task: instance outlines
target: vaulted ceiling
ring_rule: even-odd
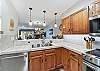
[[[63,12],[68,9],[80,0],[10,0],[13,5],[16,9],[18,13],[20,26],[22,24],[27,24],[29,20],[29,9],[27,8],[32,7],[33,8],[32,13],[32,20],[35,21],[43,21],[43,12],[41,11],[46,10],[47,11],[46,16],[46,20],[47,24],[51,24],[50,23],[52,24],[54,20],[54,13],[57,12],[58,13],[58,17],[57,15],[58,19],[59,19]]]

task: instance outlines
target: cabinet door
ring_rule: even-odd
[[[71,16],[72,19],[71,22],[72,20],[71,27],[72,32],[70,33],[75,34],[87,34],[88,32],[88,11],[89,10],[85,9],[80,11],[79,12],[74,14]]]
[[[62,28],[63,30],[62,29],[63,34],[66,34],[66,18],[64,18],[62,22]]]
[[[70,71],[79,71],[79,63],[78,59],[77,59],[72,56],[70,56]]]
[[[67,49],[63,49],[63,61],[64,71],[69,71],[69,53]]]
[[[29,71],[44,71],[43,68],[44,65],[43,60],[43,55],[42,51],[39,51],[35,52],[30,52],[29,55]]]
[[[45,71],[51,71],[55,69],[55,50],[53,49],[49,49],[51,50],[45,50]]]
[[[56,68],[62,67],[62,58],[63,52],[63,48],[57,48],[55,49],[56,53]]]
[[[62,26],[63,32],[62,30],[63,34],[70,34],[71,33],[70,30],[70,16],[67,17],[62,20]]]
[[[89,22],[88,13],[88,9],[84,9],[82,12],[82,25],[80,26],[83,26],[79,29],[81,29],[81,33],[84,34],[88,34],[89,32]]]
[[[74,52],[70,51],[69,52],[69,56],[70,54],[69,63],[70,61],[69,65],[70,69],[69,71],[82,71],[82,59],[81,55],[78,54]]]
[[[70,23],[70,17],[69,15],[66,19],[65,27],[66,33],[66,34],[70,34],[71,33],[71,29],[70,26],[71,28]]]
[[[80,32],[80,28],[83,28],[81,27],[82,23],[82,13],[81,12],[73,14],[72,19],[72,27],[71,25],[72,29],[72,34],[79,34]]]

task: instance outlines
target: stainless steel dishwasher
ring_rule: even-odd
[[[18,53],[14,54],[9,54],[1,55],[0,58],[0,71],[28,71],[28,54],[26,53]]]

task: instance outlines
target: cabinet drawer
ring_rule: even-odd
[[[36,51],[34,52],[29,52],[29,57],[40,56],[38,55],[43,55],[43,51]]]

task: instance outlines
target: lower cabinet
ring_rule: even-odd
[[[63,66],[65,71],[70,71],[69,68],[69,51],[67,49],[63,49]]]
[[[75,58],[71,56],[70,57],[70,71],[79,71],[78,60]]]
[[[50,50],[37,51],[33,52],[29,52],[29,71],[53,71],[55,68],[55,49],[48,49]]]
[[[29,71],[54,71],[55,68],[58,68],[63,67],[64,69],[64,71],[82,71],[82,59],[81,55],[78,54],[74,52],[64,48],[58,48],[54,49],[49,49],[40,51],[30,52],[29,53]]]
[[[55,68],[55,49],[50,49],[52,50],[45,50],[45,71],[53,71]]]
[[[57,48],[55,49],[56,53],[56,68],[59,68],[63,66],[62,62],[63,64],[63,48]]]
[[[70,65],[70,71],[79,71],[79,58],[77,54],[70,51],[70,55],[69,59]]]
[[[67,49],[64,49],[63,54],[63,62],[64,70],[67,71],[82,71],[82,59],[81,55],[78,54],[74,52]]]
[[[30,52],[29,55],[29,71],[44,71],[43,68],[44,63],[43,62],[43,51],[37,51],[35,52]]]

